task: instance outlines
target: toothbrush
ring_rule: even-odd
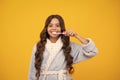
[[[64,32],[62,33],[52,32],[52,34],[66,34]]]

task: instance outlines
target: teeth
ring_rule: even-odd
[[[62,33],[52,32],[52,34],[60,34]]]
[[[66,34],[63,32],[64,33],[56,32],[52,32],[52,34]]]
[[[57,34],[57,32],[52,32],[52,34]]]

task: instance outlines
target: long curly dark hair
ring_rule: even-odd
[[[65,27],[64,21],[62,17],[59,15],[50,15],[46,20],[45,25],[41,33],[40,34],[40,41],[38,41],[37,45],[37,49],[35,55],[35,61],[36,75],[37,79],[39,79],[40,75],[41,67],[40,69],[43,58],[43,54],[45,49],[46,39],[49,38],[48,31],[47,33],[47,28],[49,24],[53,18],[57,18],[59,21],[61,29],[61,33],[62,32],[66,30]],[[64,53],[66,62],[67,62],[66,67],[66,68],[70,74],[74,72],[73,65],[72,67],[73,59],[73,58],[70,54],[71,51],[70,40],[69,36],[60,35],[63,43],[62,49]]]

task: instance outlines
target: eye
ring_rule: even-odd
[[[51,24],[49,25],[48,26],[48,27],[52,27],[54,25]]]
[[[56,27],[60,27],[60,25],[58,24],[56,24]]]

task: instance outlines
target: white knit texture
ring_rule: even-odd
[[[49,51],[50,55],[47,61],[45,71],[41,72],[42,75],[44,72],[44,79],[42,80],[46,80],[45,79],[48,73],[49,74],[58,74],[58,80],[66,80],[65,77],[64,72],[67,72],[65,71],[67,70],[63,71],[64,70],[58,71],[48,71],[49,68],[57,53],[59,52],[63,45],[61,38],[61,37],[55,42],[57,43],[52,43],[48,38],[47,41],[46,46],[45,46],[48,51]]]

